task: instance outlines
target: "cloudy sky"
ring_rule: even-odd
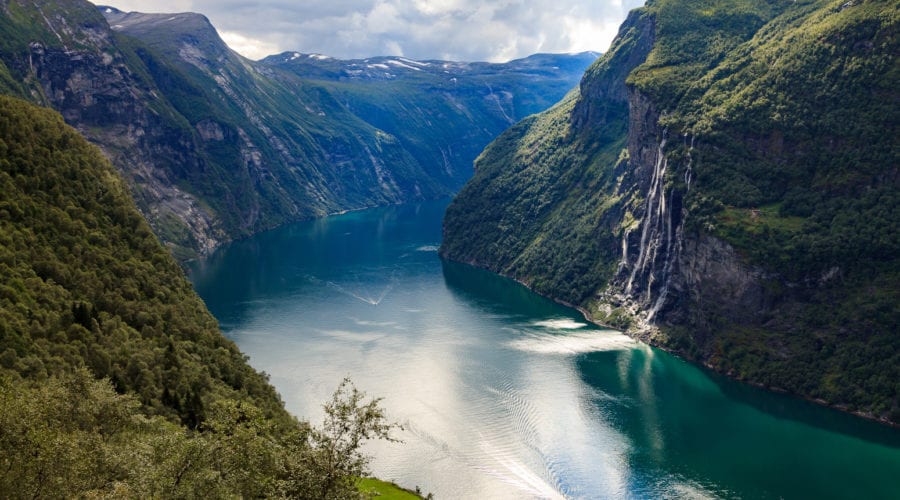
[[[110,5],[125,11],[156,12],[198,12],[206,15],[233,49],[253,59],[285,51],[323,54],[341,58],[361,58],[379,55],[399,55],[416,59],[481,60],[500,62],[538,52],[554,52],[605,51],[629,9],[644,4],[643,0],[255,0],[95,0],[99,4]]]

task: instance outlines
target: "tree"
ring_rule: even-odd
[[[365,393],[358,390],[349,378],[345,378],[333,395],[331,401],[323,405],[326,414],[321,428],[303,426],[293,435],[286,439],[288,451],[285,456],[284,471],[285,480],[280,485],[280,494],[291,497],[317,499],[335,499],[368,498],[356,489],[357,478],[367,476],[370,457],[361,450],[362,444],[373,439],[382,439],[398,443],[391,435],[392,430],[403,428],[397,424],[388,422],[380,405],[380,397],[365,402]]]

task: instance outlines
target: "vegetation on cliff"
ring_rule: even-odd
[[[365,474],[366,460],[358,445],[367,439],[388,437],[391,429],[375,400],[369,401],[349,383],[342,385],[325,407],[327,420],[320,428],[290,418],[266,377],[252,369],[234,344],[219,333],[216,323],[167,251],[162,247],[132,203],[126,187],[107,160],[54,112],[0,95],[0,495],[9,498],[90,496],[171,497],[290,496],[304,498],[350,498],[356,495],[356,478]]]
[[[846,409],[894,421],[900,420],[900,337],[895,326],[900,323],[900,228],[898,224],[898,100],[897,28],[899,13],[895,3],[883,0],[763,2],[656,0],[630,14],[611,50],[586,72],[579,96],[507,132],[486,149],[476,165],[476,174],[447,211],[443,256],[487,267],[524,281],[540,292],[588,310],[597,320],[638,331],[647,318],[657,332],[650,340],[742,379],[825,401]],[[701,249],[719,248],[717,241],[727,243],[717,256],[735,275],[713,275]]]
[[[563,55],[539,60],[537,67],[492,65],[480,75],[459,75],[457,90],[439,65],[417,76],[392,64],[395,81],[379,92],[363,81],[331,82],[306,77],[306,66],[295,72],[290,65],[249,61],[229,49],[206,18],[199,14],[156,14],[126,13],[80,0],[33,2],[11,0],[0,3],[0,91],[56,109],[90,141],[99,145],[127,180],[138,206],[158,236],[181,261],[206,253],[220,243],[293,221],[351,209],[441,197],[454,192],[471,174],[471,161],[488,141],[516,120],[559,99],[573,84],[592,57]],[[382,106],[358,95],[384,97],[392,104]],[[560,66],[562,70],[540,69],[542,64]]]

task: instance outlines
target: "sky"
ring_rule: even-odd
[[[643,4],[643,0],[256,0],[95,0],[96,4],[109,5],[124,11],[153,12],[196,12],[206,15],[232,49],[251,59],[256,59],[286,51],[321,54],[346,59],[385,55],[402,56],[420,60],[431,59],[502,62],[540,52],[564,53],[606,50],[629,10]]]

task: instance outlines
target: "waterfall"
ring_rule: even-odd
[[[672,269],[677,258],[681,251],[682,236],[680,227],[675,230],[675,236],[673,240],[672,235],[672,229],[671,218],[669,218],[667,226],[668,235],[667,238],[668,244],[666,254],[666,261],[663,268],[663,284],[656,301],[650,310],[647,317],[648,321],[652,320],[663,306],[667,297],[668,293]],[[647,293],[649,299],[649,284]]]
[[[631,295],[635,288],[640,292],[640,302],[650,307],[645,320],[651,321],[664,306],[670,286],[670,280],[677,258],[682,249],[682,231],[680,225],[676,223],[679,214],[673,213],[673,191],[666,192],[665,178],[668,162],[665,154],[666,132],[665,130],[657,148],[657,152],[649,188],[647,193],[645,210],[640,222],[641,228],[641,235],[638,255],[625,286],[626,295]],[[690,152],[693,148],[693,137],[688,151],[685,181],[689,187],[692,174]],[[628,267],[627,245],[628,231],[623,238],[623,254],[621,267]],[[687,135],[684,139],[687,148]]]
[[[631,229],[628,229],[623,232],[621,247],[622,245],[622,257],[619,264],[619,270],[624,269],[628,264],[628,238],[631,232]]]
[[[685,146],[687,149],[687,163],[684,176],[684,182],[685,182],[687,191],[689,191],[692,179],[692,157],[691,152],[693,151],[694,147],[695,136],[691,135],[690,144],[688,148],[687,139],[687,133],[685,133],[684,138],[685,142]]]
[[[657,149],[657,156],[648,194],[645,212],[641,222],[642,230],[638,258],[631,273],[626,286],[626,294],[630,294],[635,280],[639,272],[643,274],[647,264],[654,261],[659,244],[658,237],[660,223],[665,212],[665,193],[664,178],[667,162],[664,152],[666,141],[666,133],[665,131]],[[648,242],[652,228],[656,229],[657,236]]]

